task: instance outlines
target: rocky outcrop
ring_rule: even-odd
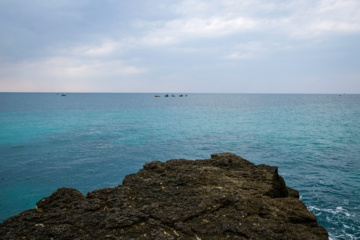
[[[3,222],[0,226],[0,239],[179,239],[209,240],[230,239],[328,239],[327,231],[317,224],[317,219],[298,198],[298,192],[287,187],[282,177],[278,175],[277,167],[262,165],[256,165],[232,153],[212,154],[211,159],[193,161],[180,159],[163,162],[155,161],[148,163],[137,173],[126,176],[121,186],[98,190],[88,193],[86,197],[75,189],[61,188],[48,197],[44,198],[37,203],[36,209],[26,211]]]

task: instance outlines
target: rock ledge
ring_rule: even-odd
[[[86,197],[76,189],[60,188],[48,197],[44,198],[37,203],[36,209],[26,211],[0,224],[0,239],[7,239],[179,239],[209,240],[230,239],[328,239],[328,232],[317,224],[317,219],[298,198],[298,192],[286,186],[282,177],[278,175],[277,167],[262,165],[256,165],[232,153],[211,154],[211,159],[195,160],[176,159],[165,162],[154,161],[146,164],[138,173],[126,176],[122,185],[114,188],[105,188],[88,193]]]

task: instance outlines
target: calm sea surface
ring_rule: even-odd
[[[101,188],[118,186],[127,174],[134,173],[141,169],[144,163],[154,160],[164,161],[175,158],[198,159],[209,158],[211,153],[224,152],[233,152],[257,164],[277,165],[288,186],[300,191],[301,199],[318,218],[319,223],[329,231],[331,239],[360,239],[360,95],[341,95],[231,94],[191,94],[187,97],[166,97],[154,98],[155,94],[90,94],[70,93],[65,97],[52,93],[0,93],[0,222],[22,211],[35,207],[36,202],[63,186],[76,188],[85,194],[90,191]]]

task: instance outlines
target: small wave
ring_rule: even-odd
[[[335,209],[321,209],[314,206],[309,206],[308,209],[313,212],[315,211],[316,213],[316,211],[322,213],[320,212],[324,212],[334,214],[342,214],[346,216],[347,217],[354,217],[354,215],[349,213],[349,211],[340,206]]]
[[[358,239],[360,232],[358,228],[358,222],[353,218],[356,218],[356,214],[349,212],[348,210],[341,206],[336,207],[335,209],[331,208],[322,208],[314,206],[309,206],[308,209],[315,214],[318,218],[319,224],[325,227],[329,233],[329,240],[335,240],[346,239],[353,240]]]
[[[345,239],[353,240],[357,240],[359,239],[355,236],[351,234],[337,235],[337,236],[330,234],[329,235],[329,240],[338,240],[342,239],[340,240]]]

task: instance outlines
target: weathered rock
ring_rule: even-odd
[[[193,161],[181,159],[164,162],[154,161],[146,164],[138,173],[126,176],[122,185],[114,188],[108,188],[94,191],[84,196],[76,189],[60,188],[51,195],[39,201],[36,209],[26,211],[3,222],[0,226],[0,239],[176,239],[180,240],[189,239],[217,240],[222,239],[328,239],[327,231],[317,224],[316,218],[298,198],[298,192],[286,186],[284,180],[278,174],[277,168],[265,165],[256,165],[240,157],[230,153],[213,154],[210,159]]]

